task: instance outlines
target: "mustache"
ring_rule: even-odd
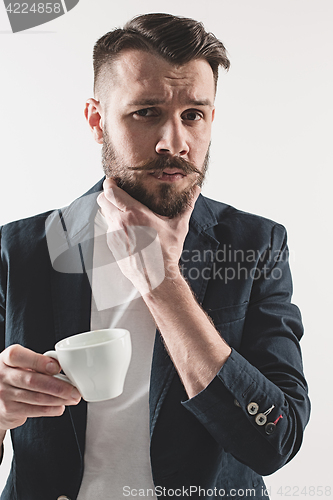
[[[176,169],[181,171],[185,174],[196,174],[198,177],[198,182],[202,182],[204,178],[204,174],[194,165],[190,162],[180,157],[170,157],[165,155],[161,155],[160,157],[144,162],[134,167],[130,167],[127,169],[134,171],[150,171],[156,173],[162,173],[165,169],[170,168]]]

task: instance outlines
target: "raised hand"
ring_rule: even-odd
[[[104,192],[100,194],[97,200],[107,221],[108,227],[107,242],[122,272],[143,295],[158,286],[166,278],[175,279],[180,275],[179,266],[179,261],[188,229],[189,220],[201,188],[197,187],[192,204],[180,215],[172,219],[156,214],[117,186],[116,182],[112,179],[106,179],[104,183]]]

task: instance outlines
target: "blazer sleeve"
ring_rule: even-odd
[[[259,259],[256,265],[260,278],[253,280],[251,295],[244,325],[241,345],[238,351],[234,350],[217,375],[207,387],[194,397],[182,403],[186,409],[194,414],[226,451],[261,475],[271,474],[281,467],[295,455],[300,447],[304,429],[309,419],[310,405],[307,393],[307,385],[303,374],[302,361],[299,341],[303,333],[301,318],[298,308],[290,302],[292,291],[292,283],[288,260],[288,249],[285,229],[280,225],[275,225],[272,230],[270,251],[264,259]]]

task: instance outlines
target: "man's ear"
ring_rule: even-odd
[[[91,130],[94,138],[97,143],[102,144],[103,142],[103,124],[101,112],[101,106],[100,102],[92,98],[89,98],[86,103],[84,113],[86,119]]]

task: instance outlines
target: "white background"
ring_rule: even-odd
[[[292,462],[266,480],[273,500],[295,495],[307,500],[301,488],[332,486],[332,434],[330,420],[332,412],[331,370],[332,336],[330,312],[332,308],[331,281],[332,243],[331,222],[332,114],[332,94],[333,4],[331,0],[139,0],[123,0],[119,2],[107,0],[80,0],[79,4],[67,14],[45,25],[13,35],[2,2],[0,6],[0,64],[1,130],[0,224],[66,205],[87,190],[102,176],[99,146],[93,142],[83,117],[84,100],[92,96],[92,47],[97,38],[138,14],[157,11],[192,17],[202,21],[227,47],[232,65],[228,74],[222,74],[220,78],[209,175],[203,194],[280,222],[288,229],[294,285],[294,301],[302,310],[306,333],[302,343],[304,361],[313,408],[302,449]],[[5,461],[0,471],[1,489],[7,475],[11,453],[7,439]]]

